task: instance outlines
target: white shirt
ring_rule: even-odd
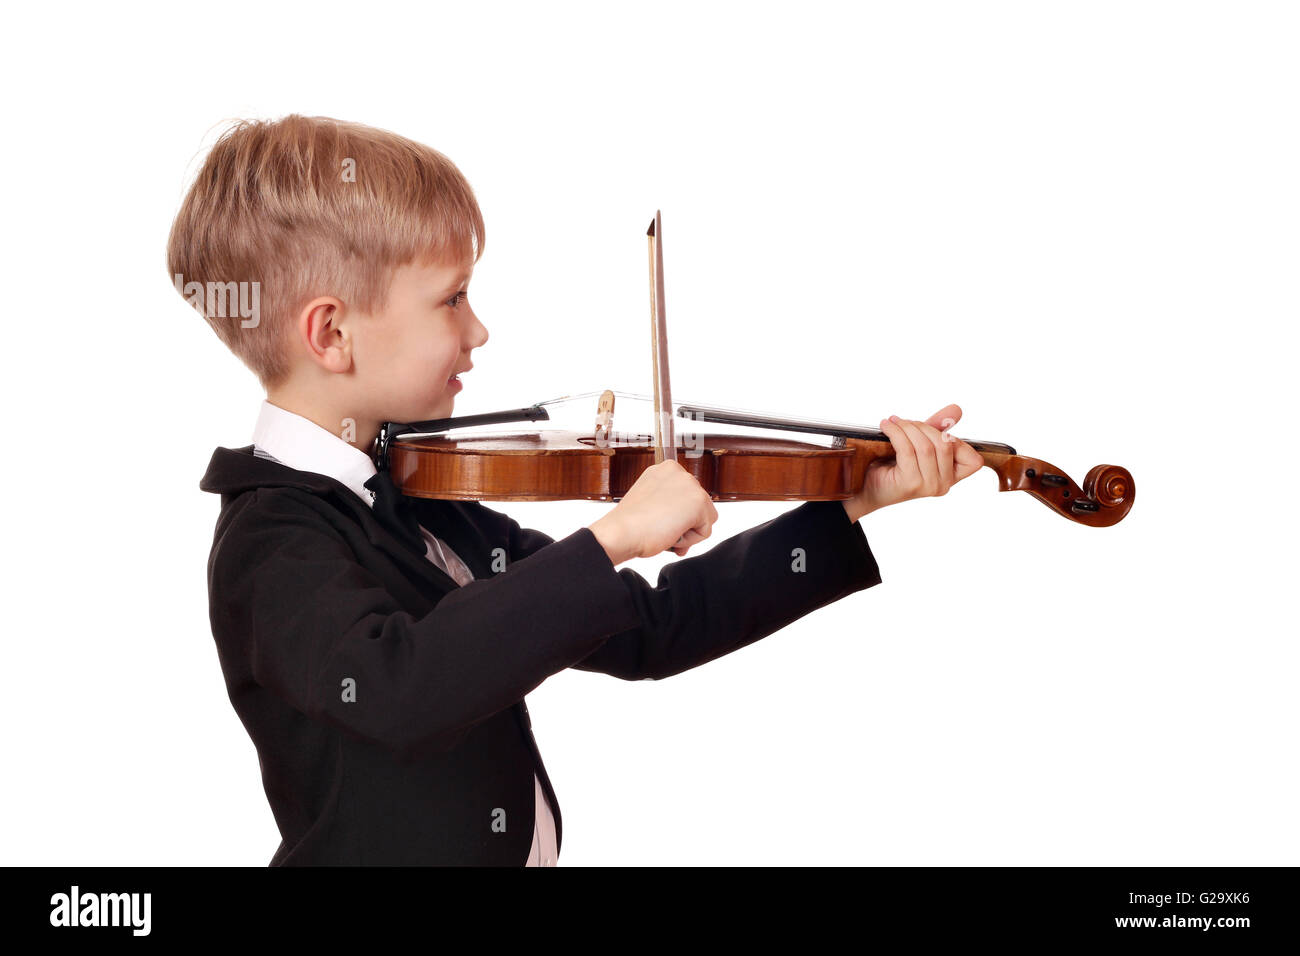
[[[373,508],[373,495],[363,484],[376,474],[377,468],[367,453],[304,417],[264,401],[253,433],[254,455],[270,459],[294,469],[333,477],[356,493],[365,503]],[[554,819],[538,777],[535,773],[535,826],[531,851],[526,866],[555,866],[558,855]],[[426,558],[447,573],[461,586],[470,582],[474,577],[462,560],[443,542],[421,526],[426,545]]]

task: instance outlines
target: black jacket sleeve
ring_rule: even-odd
[[[503,572],[446,593],[430,612],[418,618],[402,609],[375,574],[362,565],[342,534],[292,494],[260,489],[218,534],[208,566],[214,632],[251,663],[251,678],[309,717],[386,748],[405,760],[422,750],[452,747],[471,726],[518,702],[547,678],[591,654],[609,635],[636,627],[638,612],[625,584],[590,529],[582,528],[541,550],[539,533],[521,533],[514,544],[525,555]],[[349,680],[356,699],[347,699]]]
[[[807,502],[772,519],[722,541],[703,554],[678,560],[661,567],[655,587],[628,567],[617,572],[637,610],[638,623],[615,634],[571,667],[608,674],[627,680],[665,678],[706,663],[767,636],[816,609],[881,582],[881,575],[860,523],[850,521],[840,501]],[[552,539],[507,518],[512,561],[545,547]]]

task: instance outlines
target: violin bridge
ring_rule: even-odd
[[[612,434],[613,416],[615,397],[613,390],[606,389],[599,398],[595,426],[595,443],[597,448],[605,448],[609,444],[609,440]]]

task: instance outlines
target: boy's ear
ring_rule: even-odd
[[[297,324],[298,336],[314,360],[330,371],[346,371],[351,362],[351,342],[348,331],[343,328],[342,320],[347,310],[342,300],[332,296],[320,296],[308,302],[300,312]]]

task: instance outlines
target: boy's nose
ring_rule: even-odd
[[[485,344],[489,337],[488,329],[475,316],[474,321],[474,333],[471,339],[472,344],[470,348],[476,348]]]

